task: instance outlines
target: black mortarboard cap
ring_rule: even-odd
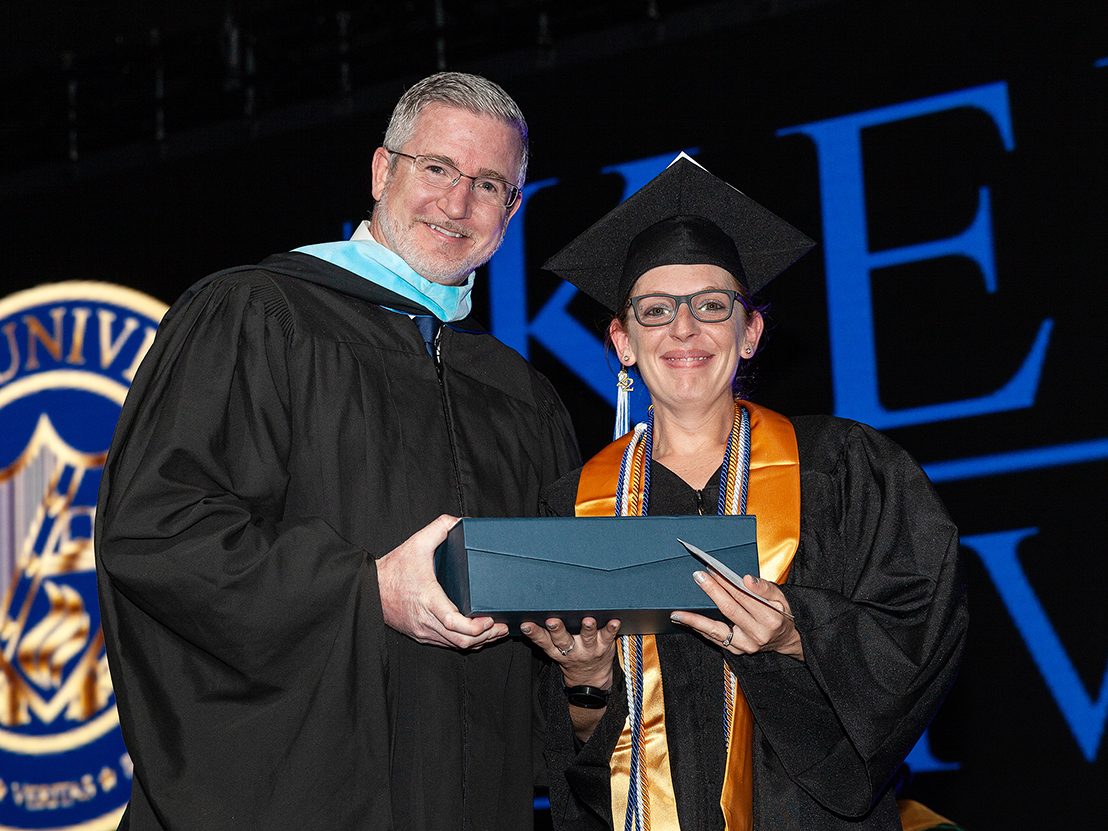
[[[638,277],[655,266],[675,264],[713,264],[727,269],[753,295],[815,245],[811,239],[682,153],[671,165],[545,262],[544,268],[567,280],[616,314]]]

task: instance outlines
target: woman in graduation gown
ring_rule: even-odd
[[[705,570],[693,576],[726,618],[718,621],[679,609],[672,616],[681,633],[620,637],[617,622],[584,621],[579,634],[557,621],[525,625],[526,634],[554,661],[542,693],[554,828],[743,830],[900,829],[891,778],[926,727],[956,675],[968,616],[958,569],[958,533],[919,466],[896,444],[863,424],[825,416],[789,418],[733,395],[735,373],[757,350],[764,323],[750,297],[813,245],[805,236],[686,157],[680,159],[555,256],[546,266],[602,303],[616,315],[608,331],[622,367],[636,366],[653,399],[650,417],[549,490],[546,510],[553,515],[660,515],[746,513],[757,515],[760,577],[744,576],[745,587],[768,603],[758,602]]]

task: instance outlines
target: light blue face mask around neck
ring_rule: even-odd
[[[421,276],[394,252],[372,239],[358,239],[303,246],[294,251],[321,259],[355,274],[420,305],[442,322],[454,322],[468,316],[472,306],[470,294],[474,283],[475,275],[472,271],[464,284],[454,286],[435,283]]]

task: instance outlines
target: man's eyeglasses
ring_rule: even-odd
[[[512,207],[518,197],[520,190],[518,186],[500,178],[489,176],[472,176],[462,173],[453,165],[437,157],[425,155],[413,155],[385,148],[389,153],[411,159],[413,173],[420,181],[440,189],[448,189],[454,187],[463,177],[471,180],[470,189],[475,199],[482,203],[504,208]]]
[[[675,295],[656,293],[630,297],[628,302],[639,324],[647,327],[667,325],[675,319],[681,304],[686,304],[694,318],[704,323],[718,323],[727,321],[732,315],[737,297],[745,308],[745,303],[737,291],[721,289],[708,289],[688,295]]]

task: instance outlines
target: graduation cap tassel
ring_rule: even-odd
[[[613,436],[613,440],[625,435],[630,429],[630,393],[633,389],[634,382],[622,365],[617,377],[617,400],[616,415]]]

